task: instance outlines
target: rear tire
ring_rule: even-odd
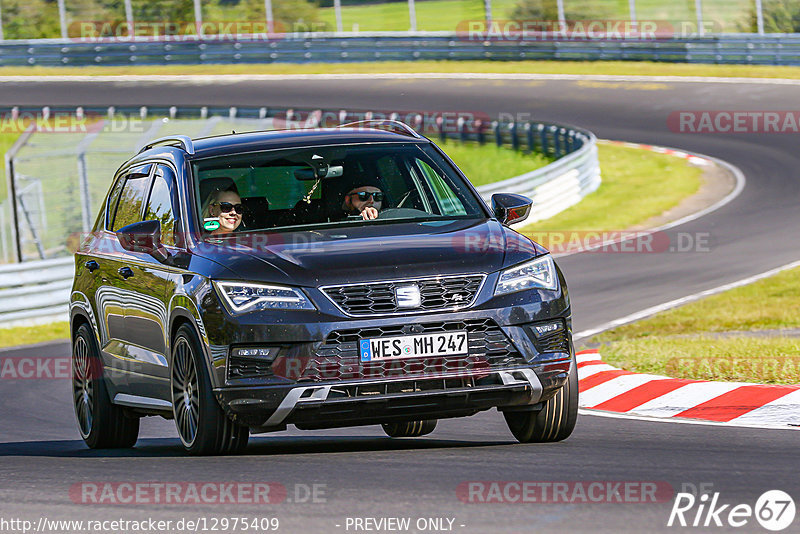
[[[245,449],[249,438],[249,428],[231,421],[225,414],[213,394],[210,378],[200,347],[200,343],[195,330],[187,325],[183,325],[177,330],[172,347],[171,380],[173,415],[181,442],[188,453],[194,455],[214,455],[238,453]]]
[[[546,402],[543,409],[537,412],[516,412],[512,411],[504,412],[505,419],[511,432],[520,443],[540,443],[555,442],[563,440],[570,436],[576,424],[578,407],[578,379],[577,368],[574,356],[568,380],[555,396]]]
[[[424,420],[399,423],[388,423],[382,424],[382,428],[387,435],[394,438],[407,437],[420,437],[432,433],[438,424],[435,418],[430,420]]]
[[[84,323],[79,326],[74,335],[72,346],[72,382],[73,404],[80,434],[87,445],[93,449],[120,448],[130,448],[137,442],[139,430],[139,417],[129,417],[123,408],[111,402],[104,373],[104,368],[94,334],[88,325]]]

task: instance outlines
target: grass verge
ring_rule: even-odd
[[[474,143],[459,143],[451,141],[446,143],[438,143],[445,152],[458,166],[475,186],[478,186],[521,175],[544,166],[553,161],[550,157],[535,153],[527,154],[515,151],[507,147],[499,147],[489,144],[481,146]]]
[[[800,67],[794,66],[692,64],[653,62],[615,61],[532,61],[396,61],[357,63],[318,63],[296,64],[283,63],[255,64],[213,65],[214,75],[237,74],[247,75],[262,74],[284,75],[293,74],[446,73],[551,74],[716,77],[765,78],[800,79]],[[148,75],[208,75],[210,65],[186,65],[93,67],[0,67],[0,76],[49,76]]]
[[[5,154],[12,146],[19,136],[21,134],[13,133],[0,133],[0,154]],[[0,164],[0,203],[7,198],[6,175],[6,171],[4,159]]]
[[[792,269],[749,285],[734,289],[597,335],[590,341],[603,343],[600,349],[604,359],[609,363],[632,371],[662,374],[678,378],[743,381],[765,383],[800,383],[800,338],[780,336],[780,330],[800,328],[800,287],[797,283],[800,269]],[[732,333],[723,337],[713,334]],[[736,332],[752,332],[747,335]]]
[[[703,170],[680,158],[629,147],[601,143],[597,145],[603,181],[597,191],[587,196],[579,203],[551,218],[528,225],[518,231],[528,235],[536,234],[537,240],[547,241],[540,234],[545,232],[590,231],[610,231],[623,230],[642,223],[676,206],[684,199],[697,192],[701,184]],[[548,242],[542,242],[543,246],[548,246]]]
[[[19,327],[5,328],[0,328],[0,347],[7,347],[25,345],[50,341],[69,339],[70,335],[69,327],[69,323],[65,321],[40,325]]]

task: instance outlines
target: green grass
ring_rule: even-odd
[[[538,234],[545,232],[586,231],[608,231],[623,230],[642,223],[676,206],[685,198],[697,192],[701,184],[702,170],[682,159],[668,155],[599,142],[598,149],[602,178],[600,187],[577,204],[551,218],[528,225],[518,230],[527,235],[537,234],[535,238],[547,247],[547,239]]]
[[[616,328],[598,335],[595,340],[606,342],[660,336],[671,336],[690,333],[741,331],[800,328],[800,268],[785,271],[769,278],[688,304],[684,306],[663,312],[647,319]]]
[[[463,144],[451,141],[439,144],[447,154],[458,166],[475,186],[487,184],[521,175],[549,164],[553,159],[540,154],[527,154],[516,152],[510,148],[487,144],[482,146],[473,143]]]
[[[634,371],[690,379],[751,382],[775,384],[800,384],[800,338],[781,337],[767,338],[756,338],[740,336],[721,338],[698,336],[675,338],[654,336],[652,337],[624,340],[601,349],[603,360],[615,366]]]
[[[332,74],[415,73],[468,73],[611,75],[657,76],[683,76],[800,79],[800,67],[794,66],[688,64],[676,63],[605,61],[586,62],[578,61],[523,61],[519,62],[481,61],[387,61],[385,62],[359,63],[255,64],[213,65],[214,75],[241,75]],[[142,75],[209,75],[209,65],[171,65],[165,66],[73,67],[0,67],[0,76],[57,76]]]
[[[24,327],[0,328],[0,347],[6,347],[31,344],[65,339],[69,339],[70,334],[69,329],[69,323],[65,321],[41,325]]]
[[[595,336],[591,341],[604,343],[601,352],[607,362],[630,370],[662,374],[675,377],[716,380],[736,380],[766,383],[800,383],[800,338],[773,337],[767,336],[754,338],[734,334],[730,337],[714,338],[713,333],[788,329],[800,327],[800,287],[797,283],[800,268],[783,272],[769,278],[658,314],[650,318],[613,329]]]

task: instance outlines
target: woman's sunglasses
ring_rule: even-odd
[[[353,193],[350,195],[356,195],[361,202],[365,201],[371,197],[376,202],[381,202],[384,197],[384,193],[380,192],[360,191],[362,192]]]
[[[227,213],[235,210],[238,214],[242,214],[244,208],[243,204],[239,203],[234,204],[227,202],[218,202],[213,205],[218,205],[222,213]]]

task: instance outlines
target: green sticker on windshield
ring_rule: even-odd
[[[215,220],[209,220],[205,222],[204,221],[203,228],[207,231],[213,231],[217,230],[220,226],[220,222],[218,220],[214,219]]]

